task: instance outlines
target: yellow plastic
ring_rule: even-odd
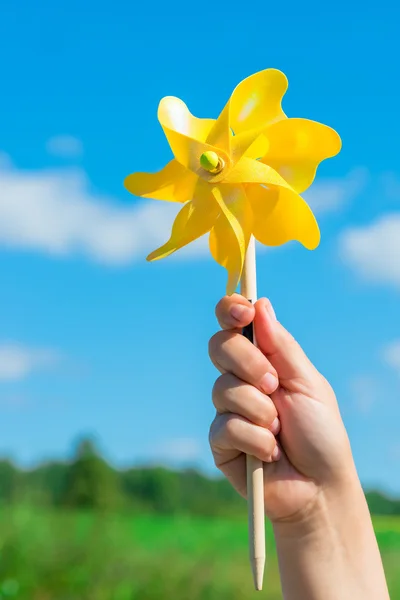
[[[186,202],[192,198],[198,177],[192,172],[186,169],[175,160],[171,160],[160,172],[150,174],[138,172],[127,176],[124,183],[126,188],[133,194],[137,196],[173,202]]]
[[[284,74],[274,69],[267,69],[245,79],[235,89],[217,120],[195,118],[180,99],[173,97],[162,98],[158,111],[158,117],[175,158],[157,173],[133,173],[125,179],[124,185],[133,195],[169,201],[185,203],[175,220],[169,241],[148,256],[148,260],[156,260],[167,256],[210,231],[209,243],[211,254],[228,272],[227,294],[235,291],[241,276],[245,255],[251,234],[264,245],[277,246],[295,239],[309,249],[317,248],[320,238],[318,225],[311,210],[299,194],[309,187],[314,179],[318,165],[325,159],[334,156],[341,150],[340,136],[331,128],[316,122],[299,118],[287,118],[281,107],[281,102],[287,88],[287,80]]]
[[[194,194],[193,200],[186,203],[175,218],[172,229],[171,236],[168,242],[150,254],[147,258],[150,261],[157,260],[165,257],[207,233],[211,230],[218,216],[218,205],[214,200],[210,189],[205,188],[202,182],[198,182]]]
[[[251,184],[247,186],[246,193],[253,215],[253,226],[252,231],[255,238],[260,242],[269,246],[278,246],[292,240],[302,243],[307,249],[312,250],[318,246],[320,241],[320,234],[317,222],[311,210],[302,197],[292,190],[284,187],[277,187],[273,189],[265,189],[264,187]]]
[[[262,158],[262,162],[273,168],[299,193],[304,192],[312,183],[315,177],[318,165],[325,159],[337,155],[341,148],[341,140],[336,131],[325,125],[309,120],[298,118],[290,118],[278,122],[270,126],[268,130],[268,138],[269,146]]]
[[[228,273],[228,279],[227,290],[232,293],[237,287],[241,276],[247,247],[252,231],[252,224],[253,218],[251,206],[248,200],[243,186],[237,185],[222,184],[213,188],[212,193],[221,211],[210,234],[209,242],[211,254],[218,263],[225,267]]]

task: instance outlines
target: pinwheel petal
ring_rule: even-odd
[[[161,170],[155,173],[145,173],[139,172],[131,174],[125,178],[124,183],[125,188],[133,195],[143,197],[173,202],[185,202],[192,199],[197,179],[197,175],[188,170],[175,160],[172,160]]]
[[[256,159],[264,156],[268,150],[269,144],[268,140],[264,133],[262,133],[258,130],[253,130],[249,131],[245,131],[232,137],[231,152],[232,163],[235,164],[244,156],[249,158]]]
[[[205,188],[200,186],[195,193],[195,198],[191,201],[185,204],[176,217],[172,229],[171,236],[168,242],[150,254],[147,258],[148,262],[164,258],[210,231],[218,215],[218,207],[209,189],[207,194]]]
[[[201,173],[200,156],[207,151],[212,151],[218,154],[227,164],[230,157],[214,146],[206,143],[205,141],[215,121],[210,119],[198,119],[191,114],[184,102],[175,97],[165,97],[160,101],[158,112],[158,117],[173,153],[177,161],[185,167],[196,173]]]
[[[224,178],[224,183],[258,183],[270,186],[278,186],[291,189],[290,185],[285,180],[282,176],[269,166],[264,164],[260,161],[249,158],[244,156],[227,174]]]
[[[212,193],[220,208],[220,214],[210,234],[209,242],[211,254],[218,263],[227,269],[228,274],[227,294],[233,294],[237,287],[242,273],[246,251],[251,234],[252,224],[252,212],[244,190],[242,186],[223,184],[213,188]]]
[[[269,144],[267,149],[261,160],[264,163],[275,169],[296,191],[300,193],[306,190],[312,183],[315,177],[318,165],[325,159],[337,155],[341,148],[341,140],[336,131],[325,125],[310,120],[298,118],[290,118],[275,123],[269,127],[264,132]]]
[[[198,118],[191,114],[185,103],[179,98],[171,96],[167,96],[160,101],[158,115],[161,124],[175,132],[183,134],[200,142],[205,142],[208,135],[215,122],[215,119]]]
[[[215,122],[206,140],[207,143],[222,149],[230,156],[231,151],[231,139],[233,135],[230,125],[230,107],[228,102],[216,121]]]
[[[320,231],[316,220],[311,210],[305,201],[295,191],[285,188],[268,189],[257,185],[248,185],[246,189],[246,194],[253,211],[253,234],[258,241],[268,246],[278,246],[292,240],[298,241],[310,250],[314,249],[318,246],[320,239]]]
[[[236,135],[246,130],[261,130],[273,122],[286,118],[281,106],[282,99],[287,89],[288,85],[287,78],[281,71],[274,69],[266,69],[250,76],[240,82],[233,92],[229,102],[230,104],[230,125]]]
[[[280,71],[275,69],[268,69],[257,73],[245,79],[237,85],[230,98],[212,129],[207,139],[207,143],[220,147],[230,155],[230,145],[233,145],[233,162],[238,161],[267,126],[286,117],[281,107],[282,98],[286,91],[288,84],[286,76]],[[245,131],[247,135],[239,141],[234,138]],[[254,158],[262,156],[265,152],[257,152]],[[231,140],[231,130],[235,133],[233,140]]]

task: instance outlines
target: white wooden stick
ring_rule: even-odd
[[[253,456],[247,455],[246,459],[247,477],[248,515],[250,561],[253,574],[255,589],[262,590],[263,578],[266,558],[265,545],[264,481],[263,478],[263,462]],[[247,250],[243,272],[241,280],[241,294],[253,303],[257,300],[256,271],[256,262],[255,241],[252,235]],[[253,328],[253,343],[257,345]]]

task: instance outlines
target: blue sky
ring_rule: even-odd
[[[1,311],[0,316],[0,451],[27,465],[52,456],[66,457],[77,434],[95,433],[109,459],[120,464],[163,461],[171,465],[192,464],[214,473],[206,440],[213,413],[209,394],[216,374],[207,357],[207,341],[215,330],[214,305],[225,291],[226,273],[211,260],[203,243],[157,264],[145,263],[146,254],[166,239],[176,208],[132,198],[123,188],[123,178],[134,170],[159,170],[172,156],[156,117],[158,101],[165,95],[179,96],[197,116],[216,117],[236,84],[250,74],[270,66],[285,71],[290,85],[283,104],[286,114],[319,120],[335,128],[344,140],[341,155],[321,165],[316,182],[307,197],[316,212],[322,232],[321,247],[311,254],[296,243],[275,250],[258,249],[258,292],[271,298],[279,319],[291,330],[336,390],[363,483],[400,494],[400,171],[398,145],[400,138],[398,64],[398,7],[384,0],[378,10],[359,2],[337,2],[333,12],[315,2],[276,4],[230,2],[206,8],[198,3],[164,3],[101,2],[3,1],[1,10],[0,33],[2,93],[0,99],[0,236]]]

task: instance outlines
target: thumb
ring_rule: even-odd
[[[257,344],[260,349],[267,357],[278,373],[279,379],[284,388],[294,391],[305,391],[310,388],[315,380],[315,376],[319,374],[317,370],[312,364],[300,346],[289,332],[277,321],[270,301],[263,297],[255,303],[255,329]]]

